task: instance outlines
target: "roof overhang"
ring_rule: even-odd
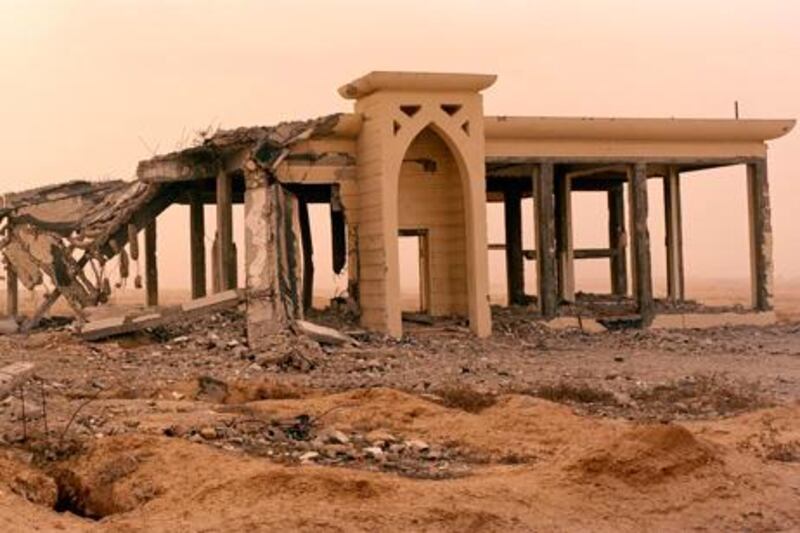
[[[492,116],[486,117],[484,125],[486,139],[553,139],[576,140],[621,141],[741,142],[766,141],[780,137],[791,131],[795,124],[795,120],[730,119],[587,118],[569,117],[505,117]]]
[[[491,86],[497,79],[497,75],[451,73],[409,72],[382,71],[373,71],[339,88],[338,92],[343,97],[349,99],[358,99],[379,91],[412,92],[479,92]]]

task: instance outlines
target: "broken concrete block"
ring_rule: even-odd
[[[564,316],[555,318],[544,323],[547,328],[556,331],[560,331],[572,329],[577,329],[587,333],[601,333],[606,331],[606,328],[597,321],[593,319],[581,317]]]
[[[8,317],[6,318],[0,319],[0,335],[8,335],[17,333],[19,330],[19,325],[14,317]]]
[[[35,367],[34,363],[28,362],[17,362],[0,368],[0,401],[7,396],[18,386],[32,376]]]
[[[730,312],[720,313],[697,313],[663,314],[657,315],[650,327],[654,329],[704,329],[729,326],[769,326],[777,323],[777,317],[773,311],[765,312],[734,313]]]
[[[201,298],[192,300],[181,305],[181,310],[185,313],[202,312],[200,313],[215,311],[236,306],[243,299],[240,291],[234,289],[217,293]]]
[[[237,306],[242,299],[242,294],[237,290],[230,290],[185,303],[178,308],[163,308],[156,311],[140,315],[134,314],[92,321],[84,325],[81,330],[81,337],[86,340],[96,340],[129,333],[168,324],[176,320],[212,313]]]
[[[343,345],[345,344],[358,345],[357,341],[348,335],[342,333],[332,328],[326,327],[302,320],[295,320],[294,325],[297,333],[305,335],[314,340],[322,344],[335,345]]]
[[[127,317],[122,316],[120,317],[112,317],[93,321],[85,324],[81,329],[81,336],[87,340],[94,340],[126,332],[126,325]]]

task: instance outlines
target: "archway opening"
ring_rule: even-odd
[[[399,248],[399,271],[418,271],[420,277],[419,286],[424,287],[425,311],[432,317],[457,316],[468,317],[467,249],[466,218],[464,192],[459,166],[451,150],[437,132],[430,127],[421,131],[409,146],[402,163],[399,179],[398,206],[398,236],[424,235],[424,263],[420,262],[419,251],[415,254],[403,254],[404,247]],[[413,295],[400,294],[400,301],[413,298]]]

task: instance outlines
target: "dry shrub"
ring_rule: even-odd
[[[585,383],[575,384],[564,382],[560,382],[555,384],[541,386],[537,388],[522,392],[523,393],[558,403],[578,403],[587,404],[596,403],[613,405],[617,403],[613,394],[609,391],[601,388],[593,387]]]
[[[492,394],[481,392],[467,385],[460,384],[443,387],[434,393],[441,398],[441,403],[448,408],[455,408],[463,410],[470,413],[478,413],[489,407],[493,406],[496,402],[496,397]]]
[[[768,404],[760,395],[757,384],[727,379],[714,374],[694,376],[690,379],[683,379],[645,389],[637,390],[631,394],[632,398],[642,403],[672,406],[677,403],[686,404],[690,413],[704,408],[710,408],[721,414],[739,412],[758,407],[762,407]]]
[[[766,448],[765,459],[782,462],[800,462],[800,441],[790,441],[792,442],[778,443],[773,443]]]
[[[302,391],[297,387],[291,384],[278,381],[263,381],[258,383],[241,382],[235,383],[232,388],[231,393],[225,400],[226,404],[232,405],[264,400],[298,399],[303,397]]]

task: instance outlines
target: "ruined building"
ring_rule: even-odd
[[[2,250],[8,265],[9,314],[16,314],[17,282],[32,289],[46,278],[51,289],[39,310],[22,324],[30,328],[61,294],[80,316],[82,308],[104,301],[110,289],[101,269],[107,259],[119,254],[121,265],[144,254],[147,304],[157,305],[156,226],[157,216],[173,202],[190,205],[192,296],[202,299],[211,285],[216,293],[242,286],[252,345],[302,315],[311,302],[313,265],[308,203],[330,205],[334,270],[348,272],[348,295],[365,328],[402,335],[398,238],[413,235],[420,245],[420,293],[423,310],[431,316],[464,316],[475,335],[487,336],[493,328],[489,300],[488,254],[491,247],[506,250],[509,304],[536,303],[529,307],[532,316],[554,317],[562,305],[575,301],[574,262],[586,258],[608,258],[612,293],[628,302],[643,326],[649,325],[655,317],[648,218],[647,179],[663,180],[669,301],[684,300],[680,173],[730,165],[747,165],[753,310],[771,310],[773,268],[766,141],[785,135],[794,126],[794,120],[711,120],[513,117],[484,116],[481,93],[494,83],[495,75],[373,72],[339,88],[342,97],[354,101],[354,111],[302,122],[219,131],[196,146],[140,162],[135,182],[72,183],[6,196],[0,213],[7,224]],[[573,245],[571,191],[603,191],[608,199],[608,246],[600,249],[576,249]],[[490,246],[487,240],[487,202],[504,202],[506,243]],[[247,279],[236,280],[237,249],[232,232],[233,203],[245,203],[245,242],[239,244]],[[534,198],[535,250],[523,250],[521,200]],[[205,250],[203,204],[215,203],[218,230],[213,251]],[[536,261],[537,287],[524,287],[523,261]],[[214,280],[206,280],[206,256],[214,261]],[[144,250],[139,250],[137,234],[144,231]]]

